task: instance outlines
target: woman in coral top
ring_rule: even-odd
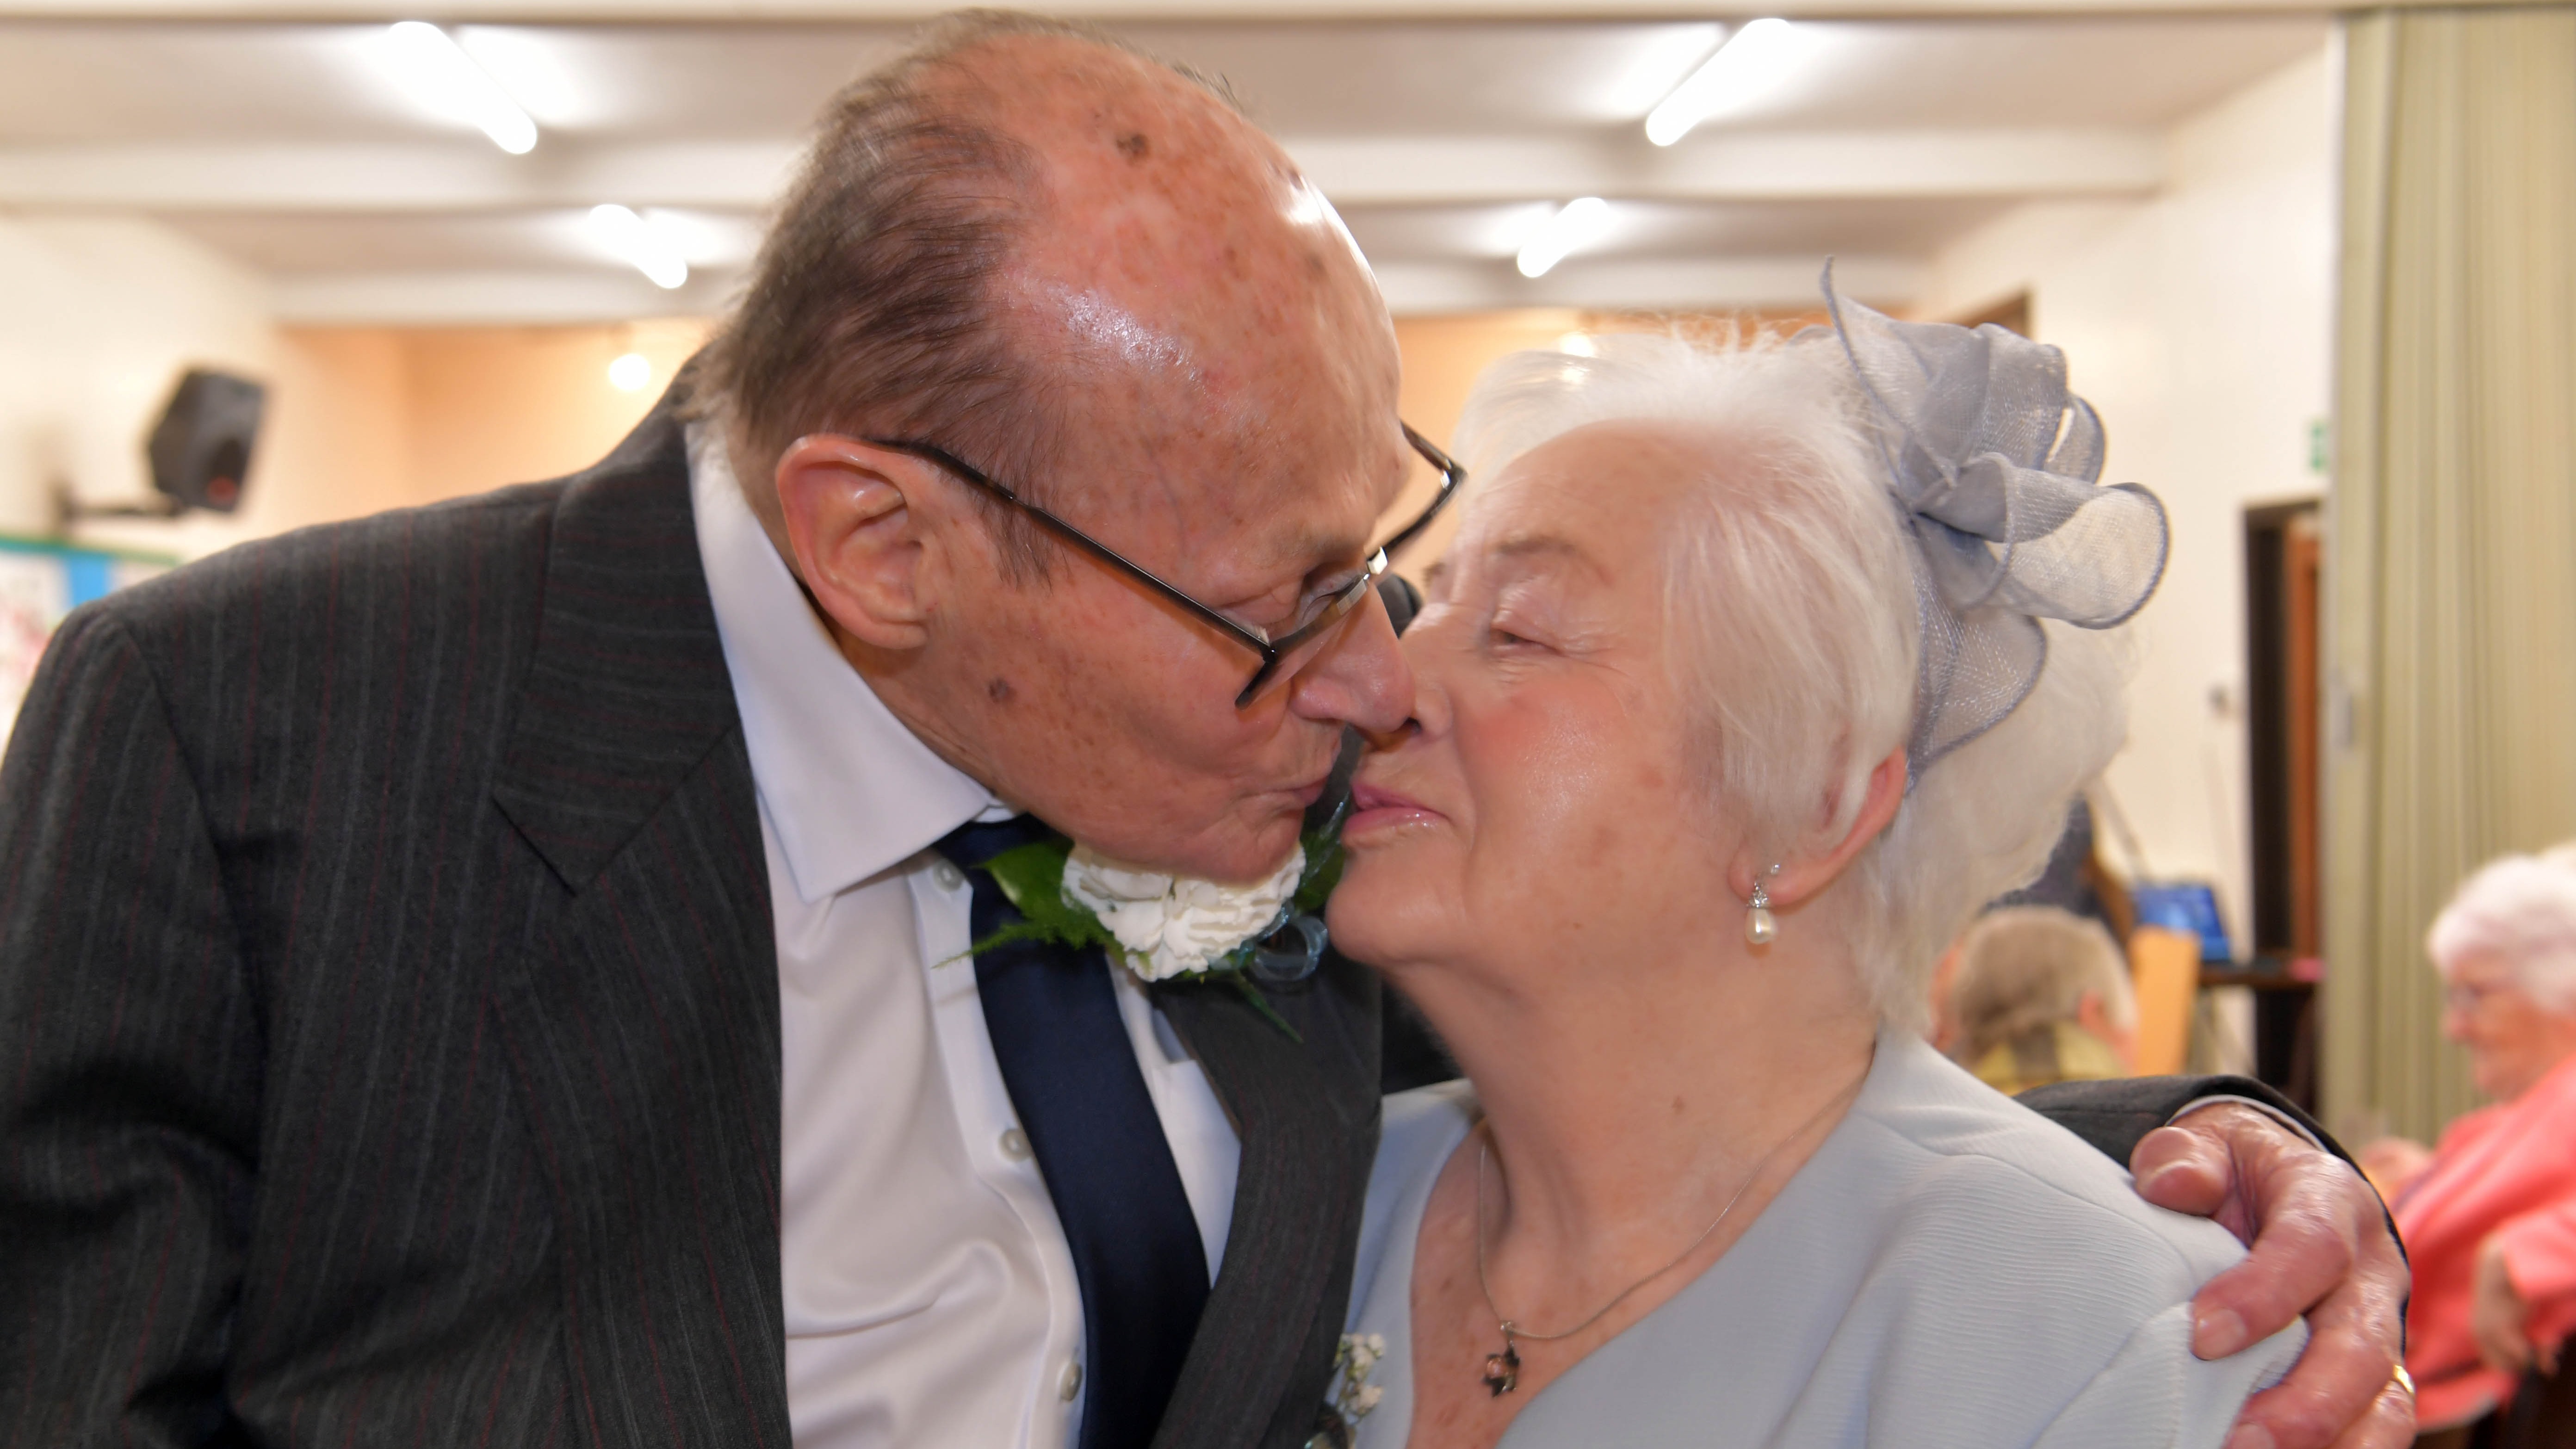
[[[2374,1145],[2363,1157],[2393,1208],[2414,1271],[2407,1364],[2419,1390],[2418,1415],[2429,1440],[2466,1446],[2576,1443],[2576,1424],[2564,1422],[2562,1406],[2576,1399],[2556,1380],[2560,1344],[2576,1321],[2576,868],[2553,852],[2551,857],[2508,856],[2491,863],[2465,882],[2429,932],[2427,951],[2448,985],[2444,1031],[2469,1051],[2478,1088],[2498,1101],[2453,1123],[2432,1151],[2398,1140]],[[2515,1405],[2517,1383],[2534,1371],[2541,1376]],[[2551,1424],[2536,1423],[2544,1402]]]

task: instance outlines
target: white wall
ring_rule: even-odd
[[[2249,929],[2242,514],[2247,503],[2317,495],[2323,483],[2310,466],[2310,427],[2328,411],[2333,303],[2335,97],[2332,54],[2326,47],[2188,119],[2170,134],[2168,187],[2147,203],[2024,205],[1962,240],[1937,257],[1924,316],[1958,316],[2027,289],[2037,336],[2067,350],[2073,383],[2104,415],[2110,442],[2105,481],[2142,481],[2164,499],[2173,525],[2172,556],[2161,589],[2137,622],[2143,651],[2133,693],[2131,742],[2107,777],[2157,876],[2215,879],[2240,948]]]
[[[277,339],[264,282],[185,237],[148,220],[127,218],[0,218],[0,531],[37,535],[51,527],[51,481],[67,478],[81,497],[98,502],[137,502],[149,492],[142,440],[184,366],[208,364],[267,378],[277,362]],[[166,551],[197,552],[215,540],[202,529],[162,524],[136,540]],[[255,458],[248,499],[257,507],[262,459]]]

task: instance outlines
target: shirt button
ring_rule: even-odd
[[[942,859],[935,863],[932,869],[933,880],[942,890],[954,891],[965,885],[964,874],[952,862]]]
[[[1006,1158],[1016,1162],[1026,1161],[1032,1156],[1032,1149],[1028,1138],[1023,1130],[1015,1126],[1006,1129],[1000,1134],[999,1147]],[[1080,1368],[1076,1365],[1070,1370],[1078,1377]]]
[[[1061,1374],[1059,1390],[1062,1401],[1070,1404],[1080,1392],[1083,1378],[1083,1369],[1078,1361],[1068,1363]]]

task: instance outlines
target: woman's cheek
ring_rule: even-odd
[[[1462,726],[1461,752],[1477,788],[1477,867],[1470,878],[1501,893],[1524,898],[1562,896],[1627,848],[1622,831],[1635,821],[1637,802],[1621,782],[1636,778],[1635,740],[1618,727],[1619,715],[1572,691],[1527,690],[1483,713],[1472,739]]]

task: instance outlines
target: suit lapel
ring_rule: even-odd
[[[740,728],[696,540],[683,432],[668,397],[608,459],[567,483],[554,520],[536,651],[494,799],[572,892],[583,891],[720,739]]]
[[[1225,1255],[1175,1393],[1154,1441],[1156,1449],[1302,1443],[1313,1430],[1346,1309],[1360,1217],[1378,1125],[1377,982],[1366,970],[1334,956],[1299,989],[1270,989],[1266,997],[1304,1040],[1293,1041],[1228,987],[1159,988],[1157,1002],[1206,1070],[1212,1087],[1234,1122],[1241,1142],[1240,1168]]]
[[[566,486],[556,512],[536,652],[493,799],[563,887],[497,981],[495,1014],[551,1188],[560,1239],[576,1418],[599,1447],[697,1443],[788,1448],[779,1252],[780,1030],[772,921],[752,778],[696,542],[682,432],[667,399],[612,456]]]

